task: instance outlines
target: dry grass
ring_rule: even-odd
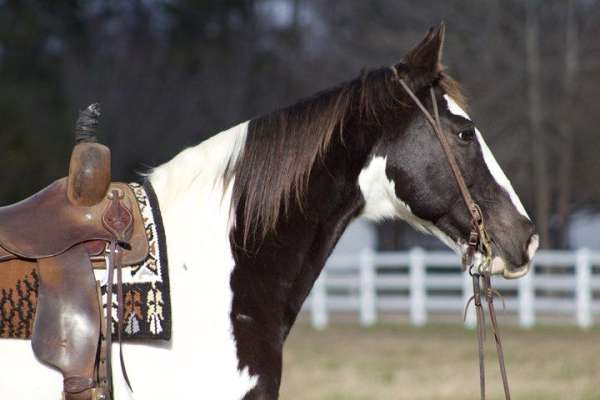
[[[478,368],[476,358],[476,339],[473,332],[456,325],[439,325],[418,329],[405,326],[380,326],[370,329],[362,329],[352,325],[336,325],[320,333],[301,323],[292,331],[284,355],[284,371],[281,392],[282,400],[364,400],[371,399],[452,400],[479,399]],[[532,330],[523,330],[516,328],[503,328],[503,335],[513,399],[542,400],[600,400],[600,329],[585,332],[572,328],[539,328]],[[488,400],[504,399],[498,371],[492,337],[487,338]]]

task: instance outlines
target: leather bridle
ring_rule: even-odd
[[[467,250],[462,258],[463,269],[469,272],[473,279],[473,295],[466,304],[465,315],[472,300],[476,308],[480,380],[480,392],[481,400],[485,400],[485,375],[484,356],[485,318],[481,300],[483,291],[483,296],[487,302],[492,330],[494,336],[503,386],[506,400],[510,400],[510,393],[506,371],[503,350],[497,323],[496,314],[493,301],[495,296],[500,294],[491,285],[491,241],[485,226],[482,211],[471,195],[441,125],[435,93],[433,86],[429,87],[433,111],[433,116],[401,77],[396,68],[392,66],[391,69],[403,88],[420,110],[434,131],[441,145],[471,219],[471,227],[467,244]],[[478,263],[474,262],[476,253],[482,254],[482,260]]]

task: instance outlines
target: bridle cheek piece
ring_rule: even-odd
[[[473,295],[467,303],[465,310],[465,316],[470,303],[474,302],[477,318],[477,327],[480,379],[480,392],[481,400],[485,400],[485,376],[484,355],[485,319],[482,304],[482,293],[488,306],[491,326],[495,341],[501,375],[506,400],[510,400],[510,393],[506,371],[503,350],[497,324],[496,314],[493,301],[495,296],[500,294],[491,285],[491,262],[492,258],[491,245],[491,240],[487,232],[481,208],[473,199],[443,131],[439,115],[434,88],[430,86],[430,93],[433,111],[433,116],[406,83],[399,75],[397,68],[392,65],[391,69],[395,77],[409,96],[420,110],[434,131],[441,145],[471,219],[471,228],[467,242],[467,250],[463,256],[462,261],[463,270],[468,272],[473,278]],[[482,256],[482,260],[476,266],[475,255],[479,252]]]

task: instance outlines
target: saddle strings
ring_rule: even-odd
[[[122,271],[122,253],[121,249],[132,248],[126,239],[126,233],[131,226],[132,222],[132,214],[121,203],[122,195],[118,191],[114,190],[108,197],[112,202],[110,207],[103,217],[103,224],[109,231],[113,237],[109,244],[109,250],[106,292],[107,296],[106,332],[105,339],[107,346],[106,372],[107,378],[107,384],[110,398],[114,398],[113,394],[112,373],[112,328],[114,273],[116,267],[117,277],[117,340],[119,344],[119,351],[121,370],[125,381],[132,392],[132,387],[126,369],[124,361],[122,336],[124,312],[123,286]]]
[[[124,379],[132,393],[133,391],[132,386],[129,379],[125,365],[123,353],[122,341],[123,319],[124,315],[122,267],[121,259],[122,253],[120,249],[122,247],[118,240],[112,240],[109,247],[110,251],[108,271],[108,280],[106,289],[107,293],[107,303],[108,307],[107,314],[107,342],[108,346],[107,357],[109,386],[112,390],[112,304],[114,280],[114,271],[116,267],[117,283],[117,340],[119,344],[119,354],[121,369]]]
[[[511,399],[507,375],[505,365],[503,349],[500,337],[493,300],[495,295],[499,295],[498,291],[491,287],[491,241],[486,230],[481,209],[474,201],[470,193],[451,150],[448,141],[443,132],[438,110],[434,89],[430,86],[430,92],[435,119],[406,83],[400,76],[396,68],[392,65],[391,69],[395,77],[423,114],[438,138],[457,183],[459,190],[471,217],[471,231],[469,235],[468,249],[462,262],[464,270],[468,270],[473,279],[473,295],[467,303],[465,310],[465,319],[469,304],[473,301],[476,309],[477,321],[478,352],[480,375],[480,394],[481,400],[485,400],[485,375],[484,352],[485,328],[485,318],[482,305],[481,286],[480,282],[483,281],[483,291],[485,300],[488,305],[491,327],[495,340],[498,359],[505,397],[506,400]],[[483,257],[480,264],[476,266],[474,256],[479,249]],[[473,272],[474,267],[478,270]]]
[[[107,293],[107,312],[105,328],[106,330],[105,338],[106,344],[106,373],[107,385],[110,397],[113,398],[112,365],[112,335],[113,293],[114,271],[116,250],[117,248],[116,241],[114,240],[110,242],[109,249],[110,252],[109,257],[109,262],[107,274],[106,295]]]

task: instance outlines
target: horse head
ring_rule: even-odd
[[[431,29],[422,41],[404,57],[401,63],[395,65],[389,79],[395,106],[389,105],[380,118],[380,133],[365,167],[359,177],[359,184],[365,199],[364,215],[373,219],[400,217],[418,229],[435,235],[450,247],[464,256],[471,228],[471,218],[440,142],[424,115],[400,84],[399,79],[404,81],[433,115],[433,97],[437,105],[441,126],[473,200],[479,205],[491,240],[491,272],[509,278],[517,278],[526,274],[538,246],[538,238],[535,228],[511,184],[497,162],[473,120],[465,111],[464,101],[456,83],[446,73],[441,63],[441,57],[444,39],[444,26],[435,29]],[[481,262],[483,254],[477,253],[475,259]],[[429,95],[432,87],[434,96]]]

